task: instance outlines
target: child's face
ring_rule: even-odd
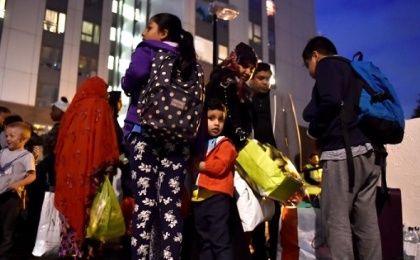
[[[22,129],[21,129],[17,127],[6,127],[6,140],[8,148],[12,151],[18,149],[23,148],[25,144],[25,140],[22,135],[23,132]]]
[[[225,115],[224,111],[216,109],[212,110],[208,110],[207,114],[208,128],[208,134],[213,137],[219,136],[221,133],[223,129],[225,121]]]
[[[155,40],[160,41],[164,40],[167,36],[167,31],[165,30],[161,31],[157,23],[152,20],[150,20],[147,25],[142,34],[143,40]]]
[[[251,80],[250,81],[251,88],[252,87],[255,91],[264,93],[270,90],[270,81],[271,75],[272,75],[270,71],[259,71],[255,73],[254,74]]]
[[[319,156],[317,155],[315,155],[310,158],[310,163],[313,165],[318,165],[319,163]]]

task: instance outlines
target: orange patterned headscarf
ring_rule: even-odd
[[[116,136],[114,124],[113,114],[107,100],[107,86],[104,80],[98,77],[92,77],[83,82],[62,119],[56,146],[56,161],[55,165],[56,177],[55,207],[65,216],[71,227],[76,233],[76,240],[81,240],[85,234],[88,213],[87,212],[90,208],[90,202],[97,190],[97,186],[93,182],[95,175],[103,171],[104,167],[116,162],[119,156]]]

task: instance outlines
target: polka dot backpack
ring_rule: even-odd
[[[138,104],[138,114],[140,118],[140,124],[143,130],[152,137],[163,141],[175,143],[181,141],[191,141],[197,134],[203,108],[204,96],[204,76],[203,71],[200,65],[196,62],[195,67],[187,80],[182,79],[180,72],[176,67],[176,56],[161,50],[159,50],[152,61],[150,78],[144,89],[140,93]]]

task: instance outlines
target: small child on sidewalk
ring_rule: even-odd
[[[24,149],[24,146],[31,136],[31,129],[29,124],[22,122],[14,122],[7,125],[5,129],[6,136],[7,148],[0,150],[0,258],[6,257],[13,245],[13,239],[16,226],[22,204],[20,196],[25,186],[34,181],[36,177],[35,172],[35,163],[34,156],[28,151]]]
[[[199,239],[199,251],[200,259],[233,259],[233,254],[232,239],[229,225],[232,200],[234,190],[233,181],[234,164],[237,154],[234,146],[230,139],[220,135],[222,133],[227,114],[226,108],[220,100],[214,99],[210,99],[206,104],[205,115],[207,115],[207,128],[207,152],[204,160],[199,162],[197,167],[199,172],[196,181],[196,187],[192,194],[192,204],[195,226]]]

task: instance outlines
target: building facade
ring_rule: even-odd
[[[15,113],[22,115],[25,120],[42,125],[51,125],[48,113],[50,105],[61,96],[67,96],[71,100],[81,81],[92,75],[97,75],[108,81],[111,90],[120,90],[120,80],[130,61],[131,53],[141,40],[141,34],[147,21],[153,14],[161,12],[171,12],[181,18],[185,29],[195,35],[195,43],[198,56],[208,78],[212,68],[213,31],[212,17],[208,10],[210,0],[30,0],[0,0],[0,105],[6,105]],[[292,156],[300,153],[300,142],[297,131],[299,125],[304,126],[301,116],[304,106],[310,97],[312,82],[306,70],[302,65],[301,52],[308,39],[316,34],[315,25],[314,0],[295,1],[291,0],[222,0],[239,10],[239,17],[230,21],[217,20],[218,32],[219,60],[224,59],[240,41],[250,44],[255,50],[261,60],[271,64],[274,72],[272,93],[273,119],[278,146]],[[128,104],[128,97],[123,96],[123,103]]]

